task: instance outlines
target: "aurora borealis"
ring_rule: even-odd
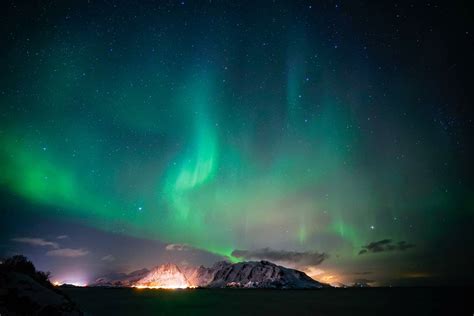
[[[468,12],[442,4],[402,3],[389,7],[361,2],[269,1],[144,1],[134,5],[129,1],[91,1],[80,3],[45,1],[22,5],[9,0],[2,4],[2,19],[0,148],[1,226],[2,256],[20,251],[14,238],[40,238],[51,241],[58,235],[67,235],[71,248],[84,250],[77,262],[87,257],[89,268],[111,254],[96,248],[98,235],[182,245],[231,260],[246,259],[231,254],[245,253],[255,260],[261,254],[325,254],[324,261],[305,263],[305,270],[342,283],[363,277],[379,284],[417,284],[429,280],[440,283],[463,282],[472,277],[463,243],[472,243],[472,136],[471,92],[465,80],[472,69],[472,27]],[[140,264],[126,262],[132,250],[117,244],[113,257],[129,267]],[[65,264],[70,259],[32,253],[47,270],[54,258]],[[91,237],[75,237],[75,231],[88,231]],[[36,242],[36,248],[52,246]]]

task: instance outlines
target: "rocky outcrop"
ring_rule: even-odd
[[[13,265],[4,264],[0,264],[0,315],[84,315],[74,303],[63,293],[57,288],[52,285],[48,280],[44,278],[44,274],[35,270],[33,265],[23,257],[19,265],[27,265],[27,269],[20,267],[18,270],[15,262]]]
[[[204,287],[208,285],[213,279],[216,271],[214,268],[208,268],[201,265],[202,266],[200,266],[196,268],[188,268],[186,272],[186,276],[190,284],[195,287]]]
[[[148,274],[151,271],[145,268],[143,269],[137,270],[127,274],[125,273],[112,273],[99,278],[94,281],[90,286],[107,287],[129,287],[133,286],[137,282]]]
[[[283,267],[267,261],[260,261],[256,262],[242,262],[233,264],[226,262],[218,262],[209,270],[199,268],[194,279],[202,283],[198,285],[212,288],[223,288],[227,287],[248,288],[269,288],[292,289],[298,289],[321,288],[327,286],[312,279],[304,273],[300,271]]]
[[[192,286],[188,281],[184,274],[181,271],[175,264],[164,264],[153,269],[145,276],[136,282],[133,286],[137,287],[160,288],[186,288]]]

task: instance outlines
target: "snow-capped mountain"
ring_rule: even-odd
[[[257,261],[233,263],[223,261],[215,263],[211,268],[202,266],[194,268],[188,267],[181,269],[176,264],[165,264],[154,268],[150,271],[145,269],[136,271],[130,274],[124,274],[122,278],[117,278],[113,280],[109,278],[101,278],[96,281],[95,286],[115,286],[149,288],[180,288],[195,287],[218,288],[234,287],[239,288],[270,288],[293,289],[303,289],[328,287],[328,285],[315,281],[304,273],[297,270],[283,267],[267,261]]]
[[[125,273],[112,273],[99,278],[95,280],[95,282],[91,286],[115,287],[130,287],[138,281],[147,275],[151,271],[145,268],[143,269],[137,270],[127,274]]]
[[[154,268],[146,275],[142,278],[133,284],[132,286],[136,287],[155,288],[185,288],[193,286],[188,281],[177,265],[168,263]]]
[[[211,288],[237,287],[240,288],[271,288],[294,289],[321,288],[327,286],[314,280],[301,271],[296,270],[283,267],[267,261],[250,262],[241,262],[237,263],[219,262],[209,269],[205,269],[198,268],[192,281],[203,282],[195,285],[199,286],[203,286]]]

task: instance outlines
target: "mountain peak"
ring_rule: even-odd
[[[133,286],[140,288],[184,288],[191,287],[187,279],[176,264],[167,263],[162,265],[161,265],[154,268],[145,276],[136,282]]]

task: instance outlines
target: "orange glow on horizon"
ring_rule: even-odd
[[[197,288],[194,286],[188,286],[180,285],[172,286],[174,285],[168,286],[162,286],[156,285],[152,286],[140,285],[134,285],[133,288],[140,289],[168,289],[172,290],[177,289],[182,289]]]
[[[342,281],[344,281],[342,277],[337,273],[333,271],[327,271],[313,266],[309,266],[302,269],[309,277],[319,282],[328,284],[335,287],[341,287]]]
[[[86,287],[89,285],[85,283],[71,282],[66,282],[54,281],[51,283],[55,286],[61,286],[67,284],[72,285],[78,287]]]

